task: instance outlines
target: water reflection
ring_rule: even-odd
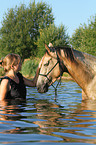
[[[54,98],[53,89],[52,91],[51,87],[49,92],[45,94],[39,94],[35,88],[31,89],[32,88],[28,88],[28,92],[27,99],[26,101],[5,101],[1,103],[0,104],[0,143],[4,144],[8,144],[14,142],[14,145],[16,145],[16,143],[23,144],[23,143],[28,144],[32,143],[37,145],[41,142],[49,145],[53,143],[59,145],[57,144],[64,143],[70,143],[68,144],[75,143],[73,144],[83,143],[87,145],[87,143],[92,144],[96,144],[96,101],[81,101],[81,91],[77,84],[73,82],[68,82],[68,81],[63,83],[62,84],[58,89],[58,95],[55,102]]]
[[[96,114],[93,112],[96,111],[96,102],[88,101],[82,101],[81,104],[79,104],[72,106],[70,104],[71,110],[69,108],[68,110],[64,109],[65,108],[52,103],[46,102],[48,101],[44,102],[42,99],[42,101],[38,101],[40,102],[36,104],[36,108],[38,113],[37,115],[37,119],[41,121],[35,121],[34,123],[39,125],[38,129],[40,132],[40,134],[45,134],[62,138],[63,139],[62,142],[77,142],[94,143],[95,145],[96,141],[96,132],[95,134],[96,126]],[[67,110],[67,115],[66,113]],[[94,127],[95,124],[95,129]],[[73,110],[72,108],[73,106]]]
[[[22,101],[18,100],[6,100],[1,102],[0,103],[0,125],[1,123],[0,127],[2,124],[5,124],[6,126],[6,128],[5,127],[2,129],[0,128],[1,132],[0,130],[0,133],[20,133],[21,131],[19,127],[13,128],[15,127],[11,127],[13,129],[10,129],[9,125],[10,127],[10,122],[12,123],[13,120],[14,122],[21,119],[22,117],[20,114],[20,112],[24,112],[24,109],[26,105],[26,100],[20,100]],[[24,115],[23,117],[25,118]],[[6,129],[7,128],[8,128],[8,130]]]

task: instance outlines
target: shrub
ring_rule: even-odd
[[[35,75],[38,65],[38,60],[34,59],[35,60],[27,59],[27,61],[26,59],[22,65],[22,69],[21,72],[24,76],[31,77]]]

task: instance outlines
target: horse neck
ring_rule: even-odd
[[[93,78],[94,77],[93,73],[92,73],[90,68],[86,68],[88,67],[81,61],[77,58],[75,57],[74,52],[75,51],[71,52],[74,54],[70,54],[72,55],[67,57],[64,51],[65,50],[61,50],[60,54],[61,52],[61,56],[63,59],[63,64],[66,66],[67,70],[67,71],[71,76],[78,84],[84,91],[85,89],[88,84],[89,82],[90,84],[90,82]],[[72,57],[74,58],[71,58]]]

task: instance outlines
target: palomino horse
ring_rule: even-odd
[[[96,98],[96,57],[88,54],[86,53],[81,52],[71,48],[65,47],[58,47],[52,48],[54,47],[49,48],[45,43],[46,52],[43,58],[42,65],[39,76],[37,82],[37,86],[38,92],[43,93],[47,92],[48,91],[48,87],[54,83],[57,79],[59,77],[65,72],[69,73],[70,75],[77,83],[82,89],[82,99],[91,99],[95,100]]]

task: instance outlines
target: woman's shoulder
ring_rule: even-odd
[[[10,80],[11,79],[7,76],[5,76],[1,78],[0,81],[0,82],[4,81],[2,82],[9,82]]]
[[[8,79],[11,79],[7,76],[5,76],[1,78],[1,80],[6,79],[10,80]]]
[[[1,81],[0,85],[3,86],[7,86],[9,83],[9,79],[6,75],[5,77],[1,78]]]
[[[11,79],[7,76],[5,76],[0,79],[0,83],[8,83],[10,80]]]
[[[10,78],[7,76],[3,76],[5,77],[0,78],[0,84],[3,82],[8,82],[6,83],[10,82]]]

